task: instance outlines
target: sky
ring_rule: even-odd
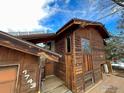
[[[117,25],[121,15],[120,12],[121,7],[115,4],[110,0],[0,0],[0,30],[7,32],[14,32],[12,31],[20,32],[39,31],[49,32],[51,33],[55,32],[59,29],[66,23],[73,18],[78,18],[87,20],[96,21],[103,23],[109,32],[113,33],[117,33],[118,32]],[[112,13],[114,13],[114,14],[110,16],[106,16]]]

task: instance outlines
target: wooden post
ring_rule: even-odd
[[[71,84],[72,80],[72,75],[71,77],[72,73],[71,75],[72,71],[71,67],[72,65],[72,56],[68,54],[69,55],[65,55],[66,63],[66,84],[70,90],[71,88],[72,90],[72,82]]]
[[[110,75],[113,71],[112,66],[110,61],[105,62],[107,63]]]
[[[39,71],[39,86],[38,93],[42,93],[41,90],[43,89],[41,89],[43,81],[42,83],[42,77],[45,77],[41,75],[43,75],[46,74],[42,71],[44,71],[45,62],[46,58],[42,56],[40,56]],[[43,72],[43,73],[42,74],[42,72]]]

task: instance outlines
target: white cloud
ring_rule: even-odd
[[[49,16],[52,13],[48,13],[50,12],[49,6],[47,9],[47,6],[49,3],[55,1],[53,0],[0,0],[0,30],[6,31],[10,31],[8,30],[10,29],[14,31],[31,31],[35,29],[39,29],[43,30],[48,28],[39,25],[38,21],[43,19]]]
[[[67,5],[70,1],[71,0],[65,0],[65,2]]]

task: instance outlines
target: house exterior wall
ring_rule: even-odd
[[[74,32],[74,37],[75,35],[74,41],[75,45],[74,46],[74,52],[73,50],[74,60],[72,61],[75,61],[74,68],[74,84],[71,86],[74,86],[72,90],[73,90],[74,93],[82,93],[87,90],[90,85],[94,85],[96,83],[101,79],[102,79],[101,70],[101,64],[104,64],[105,63],[105,59],[104,46],[103,40],[101,36],[96,29],[91,28],[93,27],[90,27],[86,28],[82,28],[76,29],[78,30]],[[91,62],[92,69],[89,71],[85,71],[84,56],[85,55],[82,50],[81,42],[81,38],[84,38],[89,40],[91,49],[91,54],[89,55],[91,55],[90,59],[92,63]],[[90,82],[86,80],[89,78],[91,78]]]
[[[0,47],[0,67],[5,67],[10,66],[10,67],[14,65],[17,65],[18,67],[16,83],[17,85],[15,91],[15,93],[37,93],[38,89],[39,79],[40,81],[39,76],[39,58],[35,56],[24,53],[11,49],[1,46]],[[36,82],[36,87],[35,85]]]
[[[72,45],[73,41],[73,33],[70,33],[70,37],[71,41],[70,39],[71,43],[70,41],[71,44],[70,51],[68,54],[66,47],[66,34],[62,34],[62,35],[57,37],[60,37],[56,39],[55,42],[55,52],[56,52],[61,55],[62,55],[62,56],[59,61],[58,63],[54,63],[54,71],[55,75],[59,77],[61,79],[65,81],[67,85],[67,77],[68,79],[67,75],[69,69],[69,74],[70,73],[73,72],[71,70],[73,69],[70,69],[72,68],[68,69],[68,65],[67,61],[68,63],[68,56],[71,58],[69,60],[71,61],[70,64],[69,62],[70,66],[72,66],[73,52],[73,43]]]
[[[60,58],[60,62],[54,64],[55,72],[54,70],[55,75],[59,77],[60,79],[64,80],[66,84],[73,92],[74,93],[82,93],[91,87],[100,80],[102,79],[101,64],[103,64],[106,62],[105,59],[104,44],[102,36],[101,36],[97,30],[92,27],[82,28],[81,27],[76,30],[70,33],[71,41],[71,52],[69,53],[66,52],[66,36],[67,34],[62,35],[57,39],[55,41],[55,51],[63,56]],[[87,61],[91,63],[90,66],[91,70],[89,71],[85,71],[86,68],[84,62],[85,61],[84,58],[85,57],[83,52],[82,49],[81,40],[82,38],[90,40],[89,41],[91,49],[91,54],[89,55],[89,59],[91,59]],[[88,80],[89,77],[89,82]]]

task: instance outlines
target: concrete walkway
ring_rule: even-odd
[[[64,82],[55,76],[50,76],[46,78],[42,88],[42,93],[72,93],[64,84]]]
[[[104,75],[104,79],[94,86],[93,88],[86,92],[87,93],[124,93],[124,78],[112,75]]]

